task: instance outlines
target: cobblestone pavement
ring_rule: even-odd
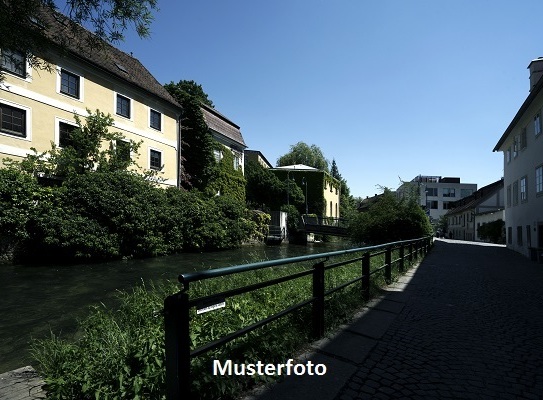
[[[473,243],[444,240],[437,240],[433,249],[419,267],[408,287],[409,295],[404,307],[394,320],[386,332],[336,396],[336,400],[367,399],[436,399],[444,398],[467,399],[543,399],[543,265],[535,263],[503,247],[478,245]]]

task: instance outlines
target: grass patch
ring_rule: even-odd
[[[81,321],[77,341],[68,341],[52,333],[50,338],[33,341],[32,353],[37,362],[38,372],[45,378],[49,399],[165,399],[165,374],[164,325],[162,312],[164,299],[179,290],[178,284],[165,282],[154,285],[141,285],[127,292],[118,293],[118,307],[110,308],[100,305],[92,308],[88,317]],[[283,363],[311,342],[311,307],[304,307],[298,311],[209,352],[193,359],[191,366],[192,378],[191,389],[197,399],[231,399],[256,384],[267,382],[269,378],[259,376],[213,377],[211,364],[214,359],[223,361],[228,359],[240,364],[254,363],[259,360],[265,363]],[[312,292],[311,275],[226,299],[226,308],[198,315],[191,309],[191,346],[195,348],[256,322],[310,297]],[[283,267],[274,267],[191,283],[189,292],[191,299],[202,297],[311,268],[312,263],[304,263]],[[326,329],[331,331],[351,319],[353,314],[363,305],[360,281],[326,298]],[[361,261],[351,264],[326,271],[326,291],[361,275]],[[382,274],[374,274],[371,280],[371,294],[377,295],[385,283]],[[371,259],[372,271],[384,265],[384,254]],[[393,279],[399,274],[395,266]],[[348,254],[342,258],[355,257]],[[399,256],[393,253],[392,260]]]

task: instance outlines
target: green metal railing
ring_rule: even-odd
[[[432,243],[431,237],[389,243],[380,245],[255,263],[182,274],[177,277],[184,288],[178,293],[167,297],[164,301],[167,399],[190,398],[190,367],[192,359],[302,308],[311,305],[312,309],[312,336],[317,339],[323,336],[325,331],[325,301],[326,297],[355,283],[361,282],[361,295],[364,301],[370,300],[370,277],[377,273],[383,273],[386,282],[391,283],[393,266],[397,265],[399,272],[403,272],[406,258],[410,263],[416,256],[424,256],[429,250]],[[190,310],[194,308],[199,309],[224,303],[226,299],[235,296],[303,277],[312,274],[312,292],[307,294],[306,299],[252,324],[194,349],[190,346]],[[190,283],[250,271],[271,267],[283,267],[297,263],[318,260],[312,267],[288,275],[217,293],[208,296],[190,299],[189,295]],[[360,276],[325,291],[325,277],[327,271],[350,264],[361,265]],[[384,254],[384,264],[370,271],[371,259]],[[353,258],[335,262],[340,256],[353,255]],[[398,258],[392,260],[393,250],[397,250]]]

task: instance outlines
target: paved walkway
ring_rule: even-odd
[[[266,390],[249,397],[262,400],[277,399],[320,399],[341,400],[364,399],[437,399],[444,398],[467,399],[543,399],[543,265],[534,263],[502,246],[487,245],[447,240],[436,240],[435,246],[419,267],[410,271],[381,298],[372,302],[351,325],[345,327],[335,337],[324,340],[314,345],[314,352],[306,357],[316,363],[324,363],[329,371],[323,376],[302,376],[290,377]]]

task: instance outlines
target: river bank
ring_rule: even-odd
[[[31,338],[45,338],[51,331],[64,337],[69,337],[75,334],[77,318],[82,318],[87,314],[89,306],[99,304],[114,305],[116,292],[129,289],[144,282],[167,280],[176,281],[178,273],[183,272],[242,264],[247,262],[290,257],[330,251],[348,246],[340,242],[333,243],[314,243],[303,246],[292,245],[268,246],[261,245],[243,246],[239,249],[207,253],[188,253],[148,259],[139,259],[91,264],[49,266],[37,265],[26,266],[14,265],[1,265],[0,270],[0,290],[3,294],[0,306],[0,318],[3,322],[0,332],[0,374],[33,363],[28,350]]]

